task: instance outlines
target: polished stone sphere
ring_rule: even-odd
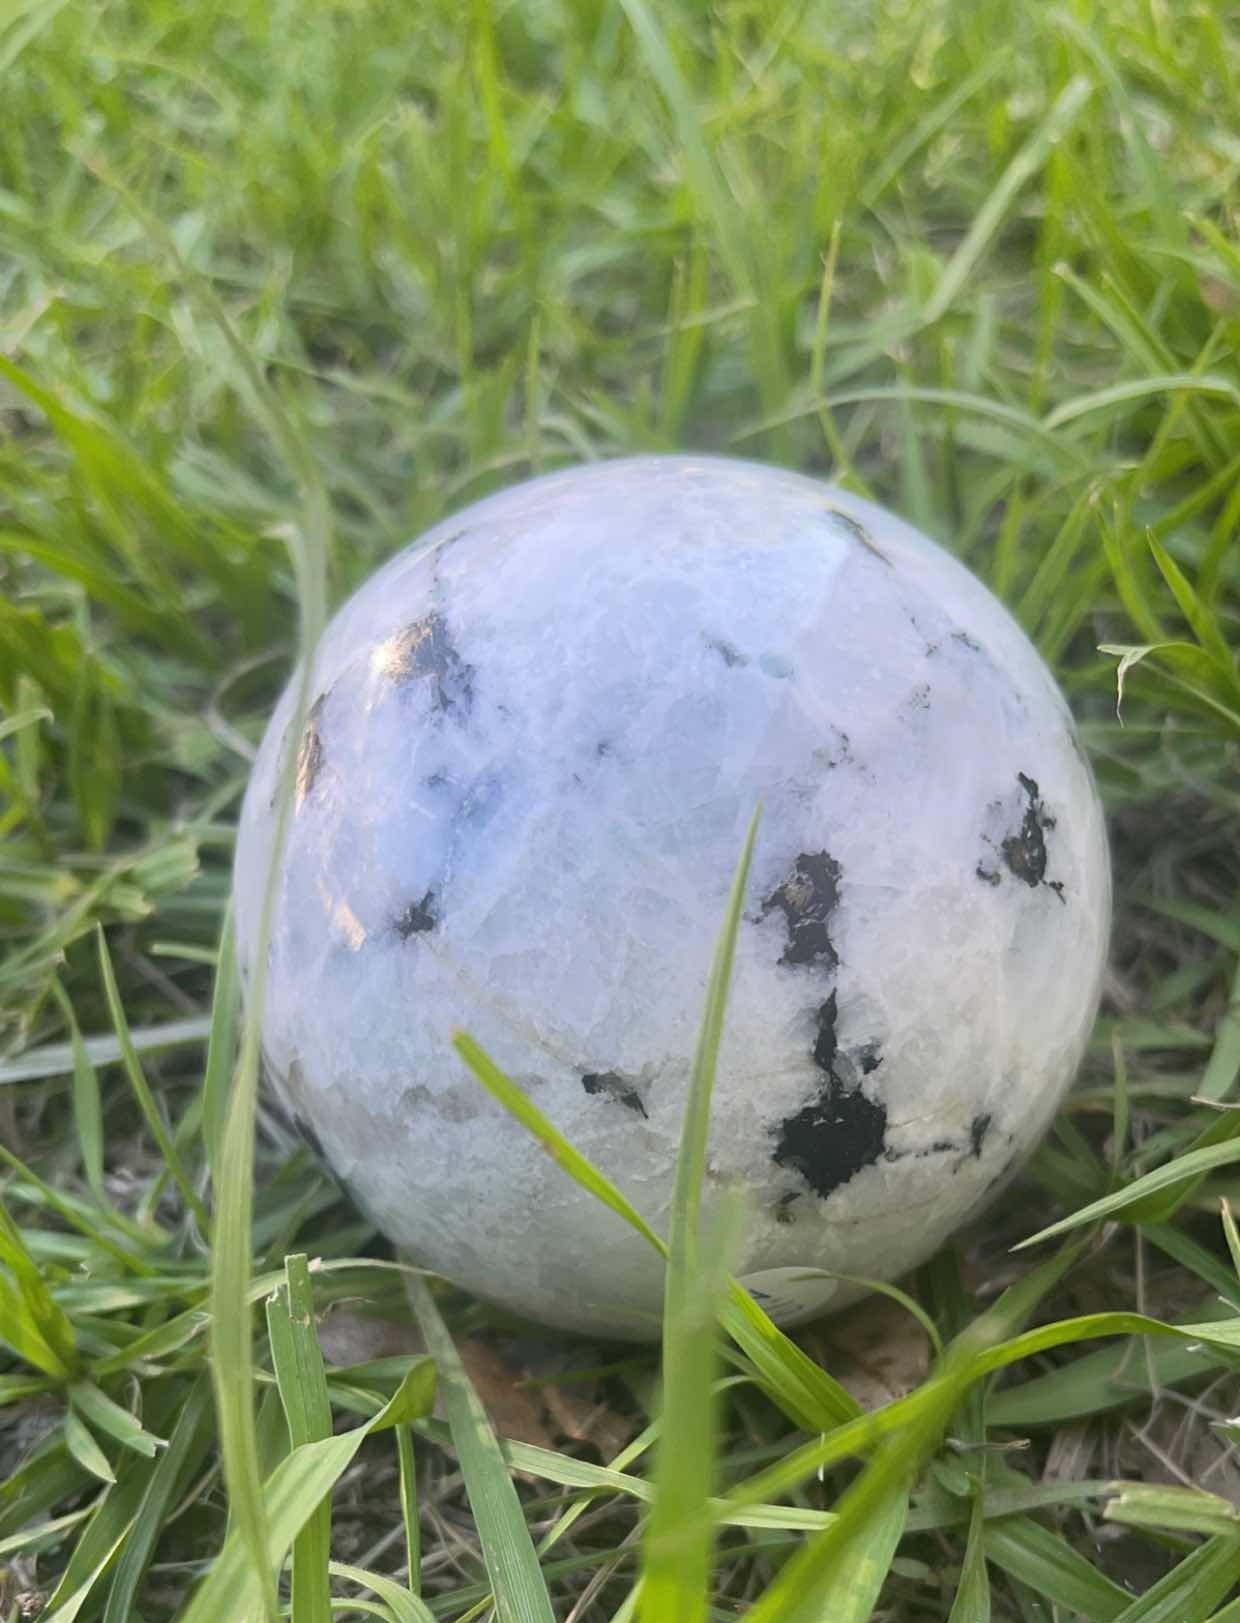
[[[277,1098],[369,1215],[413,1259],[509,1309],[554,1325],[639,1338],[658,1334],[663,1264],[622,1220],[583,1192],[471,1076],[450,1043],[465,1028],[658,1229],[667,1227],[681,1117],[711,956],[745,830],[759,800],[763,807],[712,1111],[705,1203],[734,1186],[748,1197],[738,1275],[787,1324],[857,1291],[804,1268],[888,1280],[918,1263],[993,1197],[1042,1137],[1080,1061],[1096,1010],[1109,926],[1110,878],[1102,809],[1068,710],[1047,668],[1006,609],[947,552],[886,511],[830,485],[780,469],[706,457],[668,455],[604,462],[521,483],[446,520],[380,570],[335,616],[315,656],[310,715],[293,737],[291,687],[269,724],[244,802],[234,876],[241,973],[250,979],[282,766],[296,773],[291,828],[281,862],[262,1024],[264,1063]]]

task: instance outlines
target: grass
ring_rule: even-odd
[[[1240,1272],[1228,1201],[1240,1197],[1240,688],[1239,35],[1224,0],[814,4],[726,0],[710,9],[642,0],[194,5],[16,1],[0,19],[0,933],[0,1617],[133,1623],[249,1617],[443,1619],[952,1623],[1236,1623],[1240,1616]],[[1014,1196],[905,1285],[944,1350],[863,1413],[843,1328],[782,1338],[745,1295],[694,1264],[701,1114],[687,1121],[661,1400],[658,1355],[584,1346],[548,1355],[479,1305],[418,1280],[411,1296],[433,1363],[410,1350],[405,1273],[322,1173],[255,1132],[255,1038],[241,1017],[224,919],[236,807],[265,714],[325,611],[435,517],[525,474],[597,455],[685,446],[758,456],[830,475],[882,500],[951,546],[1011,605],[1057,670],[1079,718],[1112,819],[1118,911],[1107,997],[1081,1081]],[[506,1387],[548,1396],[538,1440],[497,1436],[488,1415]],[[463,1057],[536,1135],[555,1133],[464,1038]],[[717,977],[694,1097],[705,1106],[724,994]],[[563,1164],[624,1214],[626,1198],[560,1145]],[[362,1300],[369,1341],[323,1358]],[[478,1349],[519,1367],[484,1379]]]

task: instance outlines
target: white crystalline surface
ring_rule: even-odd
[[[905,523],[848,493],[794,473],[709,458],[667,457],[608,462],[522,484],[455,516],[381,570],[336,616],[316,656],[311,719],[301,738],[288,738],[291,692],[280,703],[261,749],[243,810],[235,873],[237,938],[249,978],[283,752],[297,752],[297,796],[278,892],[263,1024],[264,1061],[278,1095],[370,1216],[416,1260],[486,1297],[555,1325],[640,1337],[657,1334],[663,1265],[623,1221],[579,1189],[471,1077],[449,1043],[465,1027],[658,1229],[666,1230],[683,1102],[711,955],[745,828],[759,799],[764,807],[713,1106],[706,1201],[733,1185],[749,1196],[740,1272],[788,1322],[811,1315],[834,1286],[796,1277],[804,1267],[889,1279],[919,1262],[992,1197],[1042,1136],[1079,1062],[1096,1007],[1109,923],[1109,867],[1101,808],[1065,704],[1043,663],[1006,611],[961,565]]]

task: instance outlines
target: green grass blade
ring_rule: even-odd
[[[680,149],[684,157],[690,194],[712,225],[722,259],[735,289],[749,302],[752,363],[766,414],[776,412],[788,389],[787,365],[778,327],[775,290],[767,284],[762,239],[747,230],[744,217],[722,175],[713,149],[707,139],[700,112],[661,22],[674,20],[674,13],[663,9],[656,16],[645,0],[619,0],[652,77],[671,112]]]
[[[1215,1029],[1214,1042],[1199,1088],[1200,1097],[1218,1102],[1230,1094],[1240,1075],[1240,957],[1231,982],[1227,1005],[1220,1016]]]
[[[62,1430],[65,1445],[72,1457],[89,1473],[97,1479],[108,1485],[115,1484],[116,1477],[103,1451],[80,1416],[71,1409],[65,1415]]]
[[[428,1286],[419,1278],[409,1282],[410,1297],[428,1349],[437,1367],[441,1399],[465,1482],[493,1592],[497,1623],[555,1623],[551,1602],[520,1503],[499,1444],[486,1413],[464,1369],[451,1336]]]
[[[0,1086],[58,1076],[72,1074],[74,1062],[72,1043],[50,1043],[0,1063]],[[206,1017],[195,1016],[146,1028],[133,1028],[129,1035],[135,1053],[157,1053],[167,1049],[199,1042],[209,1036],[210,1022]],[[121,1045],[113,1034],[101,1034],[82,1039],[88,1062],[97,1067],[122,1059]]]
[[[166,1445],[164,1440],[151,1434],[133,1414],[110,1398],[94,1383],[80,1380],[69,1387],[69,1398],[74,1408],[97,1429],[105,1433],[122,1446],[148,1458],[154,1457],[158,1450]]]
[[[72,1005],[59,981],[53,979],[52,990],[70,1035],[70,1044],[72,1053],[73,1103],[76,1133],[88,1186],[101,1206],[109,1204],[103,1186],[103,1129],[101,1100],[98,1077],[85,1047]]]
[[[1150,534],[1147,540],[1160,572],[1170,588],[1183,616],[1208,654],[1217,661],[1221,671],[1231,675],[1233,689],[1240,694],[1240,678],[1236,675],[1235,658],[1213,609],[1201,600],[1192,584],[1171,555],[1154,535]]]
[[[76,1544],[69,1562],[48,1601],[48,1608],[39,1623],[73,1623],[86,1606],[133,1529],[144,1483],[140,1477],[134,1476],[122,1487],[105,1494]]]
[[[408,1590],[415,1597],[421,1594],[421,1537],[416,1466],[412,1435],[408,1427],[398,1427],[395,1431],[398,1455],[398,1466],[400,1486],[400,1507],[409,1577]]]
[[[1240,1140],[1231,1137],[1227,1142],[1213,1144],[1189,1152],[1093,1202],[1022,1241],[1013,1249],[1018,1251],[1106,1218],[1124,1214],[1139,1201],[1194,1181],[1207,1172],[1240,1160]]]
[[[429,1359],[414,1362],[391,1401],[367,1422],[353,1430],[297,1447],[278,1464],[262,1487],[267,1509],[265,1524],[269,1544],[263,1556],[268,1575],[282,1563],[299,1532],[350,1465],[367,1437],[394,1426],[406,1424],[426,1413],[434,1398],[434,1371]],[[221,1623],[221,1619],[245,1617],[262,1604],[263,1585],[238,1530],[234,1529],[179,1623]]]
[[[1240,386],[1224,376],[1186,372],[1176,372],[1116,383],[1065,402],[1046,415],[1041,426],[1048,432],[1055,432],[1085,416],[1136,400],[1144,400],[1153,396],[1185,391],[1190,394],[1219,397],[1233,404],[1240,404]]]
[[[102,1213],[71,1196],[63,1196],[38,1176],[0,1143],[0,1161],[9,1166],[38,1197],[46,1208],[57,1213],[68,1226],[78,1231],[127,1271],[145,1277],[154,1277],[157,1267],[141,1253],[149,1241],[159,1236],[148,1226],[133,1222],[108,1205]],[[138,1246],[127,1247],[111,1237],[109,1229],[119,1229]]]
[[[122,1063],[149,1130],[186,1205],[205,1233],[209,1227],[208,1214],[192,1183],[150,1089],[138,1055],[129,1036],[128,1024],[102,926],[96,928],[96,940],[100,970],[104,985],[105,994],[120,1050]]]
[[[213,990],[207,1053],[202,1085],[202,1138],[212,1176],[218,1179],[223,1136],[227,1114],[229,1089],[236,1067],[241,1002],[231,904],[224,910]]]
[[[811,1433],[822,1432],[860,1416],[862,1407],[823,1367],[813,1361],[796,1342],[783,1333],[743,1287],[733,1280],[720,1314],[722,1325],[745,1356],[758,1383],[774,1403],[801,1429]]]
[[[870,1600],[883,1580],[904,1525],[910,1485],[924,1456],[946,1424],[959,1393],[950,1382],[942,1390],[927,1389],[911,1422],[888,1437],[865,1470],[839,1501],[837,1520],[798,1549],[748,1614],[753,1623],[821,1623],[843,1599],[838,1586],[841,1576],[850,1576],[862,1597]]]
[[[46,1373],[59,1378],[67,1378],[79,1361],[74,1330],[67,1315],[54,1299],[18,1229],[4,1206],[0,1203],[0,1265],[7,1267],[13,1277],[13,1284],[0,1271],[0,1339],[8,1342],[19,1355]]]
[[[706,1002],[692,1067],[676,1167],[668,1261],[669,1291],[687,1291],[698,1266],[698,1235],[702,1189],[705,1176],[712,1097],[735,956],[736,943],[761,810],[757,810],[751,820],[733,879],[709,977]]]
[[[252,1311],[249,1300],[255,1104],[257,1089],[257,1036],[243,1045],[224,1129],[213,1231],[210,1341],[220,1447],[235,1529],[259,1591],[263,1618],[273,1623],[276,1615],[276,1591],[267,1552],[273,1539],[260,1475],[253,1407]],[[253,1013],[246,1026],[253,1029]]]
[[[721,1316],[725,1328],[750,1360],[764,1389],[801,1428],[815,1433],[860,1413],[860,1407],[836,1382],[773,1324],[769,1317],[739,1284],[732,1282]],[[618,1189],[583,1156],[525,1094],[466,1033],[457,1032],[452,1043],[477,1078],[508,1111],[540,1141],[565,1172],[634,1228],[664,1256],[667,1246]]]
[[[1186,1557],[1174,1569],[1116,1616],[1114,1623],[1195,1623],[1206,1618],[1240,1580],[1240,1539],[1230,1534],[1213,1538]]]
[[[166,1447],[147,1478],[132,1532],[121,1551],[110,1585],[102,1623],[130,1623],[136,1612],[135,1599],[162,1529],[188,1476],[198,1468],[212,1443],[209,1429],[210,1385],[204,1373],[195,1379],[182,1403]]]
[[[508,1077],[467,1033],[459,1031],[453,1034],[453,1045],[475,1076],[504,1107],[546,1147],[558,1165],[582,1187],[620,1216],[660,1252],[666,1256],[666,1245],[617,1188],[584,1157],[517,1085]]]
[[[1092,93],[1092,84],[1082,75],[1075,76],[1064,86],[1039,126],[1008,165],[1000,179],[977,212],[965,236],[943,272],[922,313],[926,325],[938,321],[956,299],[986,251],[1017,194],[1041,168],[1053,147],[1066,136]]]
[[[642,1623],[703,1623],[708,1615],[712,1555],[717,1519],[711,1506],[720,1410],[718,1386],[718,1310],[728,1281],[727,1262],[745,1215],[739,1203],[712,1226],[708,1256],[679,1280],[669,1267],[664,1311],[663,1398],[654,1473],[654,1493],[643,1540],[642,1591],[639,1612]],[[693,1108],[686,1110],[686,1138]]]
[[[1198,1488],[1148,1483],[1116,1482],[1113,1486],[1116,1495],[1104,1505],[1103,1515],[1106,1519],[1130,1526],[1165,1529],[1173,1532],[1234,1535],[1240,1531],[1240,1510],[1228,1500]]]
[[[1069,1543],[1027,1517],[1015,1517],[990,1524],[983,1535],[986,1558],[1055,1605],[1099,1623],[1111,1623],[1129,1603],[1130,1597],[1121,1587],[1101,1575]]]
[[[1096,1351],[1057,1368],[1054,1372],[1008,1387],[988,1400],[988,1417],[992,1426],[1024,1433],[1033,1428],[1059,1425],[1150,1400],[1153,1390],[1174,1387],[1232,1366],[1234,1362],[1222,1349],[1213,1355],[1208,1347],[1166,1345],[1149,1348],[1147,1367],[1144,1358],[1136,1368],[1132,1348],[1126,1343],[1118,1347]]]
[[[390,1578],[374,1572],[335,1561],[330,1563],[331,1575],[370,1590],[383,1601],[394,1623],[436,1623],[435,1616],[424,1602]],[[300,1615],[293,1613],[295,1623],[301,1623]]]
[[[836,1551],[830,1578],[816,1591],[813,1605],[818,1610],[804,1614],[836,1623],[868,1623],[874,1617],[881,1593],[905,1530],[909,1505],[907,1483],[899,1481],[870,1505],[864,1522]]]
[[[947,1623],[991,1623],[992,1614],[990,1585],[987,1571],[984,1539],[985,1531],[982,1494],[979,1490],[974,1496],[968,1536],[960,1575]]]
[[[331,1410],[322,1356],[315,1329],[313,1289],[306,1256],[300,1254],[286,1258],[286,1280],[267,1301],[267,1319],[274,1371],[291,1443],[294,1448],[332,1435]],[[292,1608],[298,1623],[330,1623],[332,1608],[328,1569],[331,1540],[331,1499],[325,1499],[312,1513],[294,1540],[292,1559]]]

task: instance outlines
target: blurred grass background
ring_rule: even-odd
[[[1175,1160],[1168,1188],[1117,1206],[1086,1255],[1066,1254],[1039,1317],[1114,1308],[1196,1320],[1240,1310],[1218,1199],[1240,1192],[1231,1104],[1240,1063],[1240,678],[1240,368],[1240,15],[1222,0],[1130,0],[653,4],[646,0],[142,4],[15,1],[0,8],[0,1178],[11,1219],[0,1247],[0,1617],[170,1619],[225,1538],[226,1514],[207,1379],[208,1286],[224,1217],[208,1178],[231,1063],[232,991],[215,973],[237,805],[254,746],[305,625],[442,513],[525,474],[600,455],[690,446],[784,462],[873,494],[960,554],[1012,606],[1060,674],[1086,736],[1112,819],[1119,907],[1106,1003],[1081,1083],[1017,1196],[910,1287],[944,1340],[970,1330],[1025,1267],[1008,1245]],[[1239,1574],[1234,1352],[1131,1339],[1106,1351],[1042,1349],[986,1400],[976,1367],[956,1410],[919,1370],[918,1478],[864,1496],[821,1618],[1222,1621]],[[510,1480],[462,1385],[454,1413],[476,1450],[471,1503],[434,1420],[405,1347],[402,1362],[346,1357],[327,1385],[338,1413],[403,1415],[340,1470],[332,1520],[339,1559],[397,1586],[365,1600],[382,1617],[486,1617],[492,1586],[503,1618],[691,1617],[697,1600],[661,1614],[634,1589],[641,1493],[580,1475],[610,1452],[543,1420],[558,1476]],[[364,1296],[399,1321],[404,1299],[381,1245],[312,1165],[265,1146],[246,1265],[304,1320],[308,1285],[286,1254],[318,1256],[317,1308]],[[756,1341],[737,1356],[718,1440],[717,1486],[734,1486],[846,1415],[782,1345],[761,1382]],[[241,1313],[238,1251],[232,1321],[256,1360],[257,1427],[242,1369],[233,1414],[256,1482],[331,1425],[308,1342]],[[701,1615],[741,1617],[840,1501],[852,1468],[796,1479],[780,1518],[718,1532]],[[642,1435],[658,1414],[654,1360],[595,1347],[554,1362],[554,1382],[586,1388]],[[542,1598],[505,1599],[488,1538],[521,1539],[522,1520],[554,1541]],[[477,1305],[441,1298],[457,1336],[517,1363],[510,1385],[547,1386],[542,1360]],[[301,1591],[295,1618],[365,1615],[340,1572]],[[1112,1477],[1188,1501],[1106,1495]],[[844,1368],[829,1326],[807,1361]],[[499,1534],[478,1500],[499,1493]]]

